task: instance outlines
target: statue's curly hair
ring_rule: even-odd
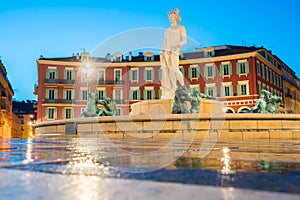
[[[176,18],[176,21],[179,22],[181,21],[181,17],[179,15],[179,9],[177,8],[174,9],[168,12],[168,15],[174,14]]]

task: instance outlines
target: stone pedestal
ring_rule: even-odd
[[[173,99],[163,99],[159,100],[145,100],[131,105],[131,115],[135,115],[162,114],[171,114],[171,110],[173,101]],[[200,102],[200,113],[210,113],[214,112],[215,113],[222,112],[224,108],[224,106],[222,102],[215,100],[213,100],[202,98]]]

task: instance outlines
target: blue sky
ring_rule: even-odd
[[[8,1],[1,1],[0,12],[1,29],[0,34],[0,56],[7,70],[9,79],[14,89],[16,100],[37,99],[33,92],[33,85],[38,81],[36,60],[41,54],[45,57],[66,57],[83,50],[91,51],[100,44],[117,34],[132,30],[148,27],[166,28],[169,24],[166,13],[172,8],[179,8],[182,19],[181,24],[185,26],[189,37],[196,41],[199,46],[210,46],[226,44],[239,45],[249,45],[264,46],[278,56],[300,76],[300,67],[298,60],[298,47],[300,47],[300,17],[299,13],[300,5],[298,0],[273,1],[269,0],[264,1],[258,0],[247,1],[233,0],[204,1],[200,0],[162,0],[140,1],[132,0],[128,1],[114,0],[107,1],[95,0],[48,0],[12,0]]]

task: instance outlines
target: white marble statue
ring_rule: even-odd
[[[170,23],[170,27],[165,30],[164,37],[164,41],[162,50],[160,53],[160,58],[162,73],[162,78],[161,82],[162,86],[162,95],[161,99],[174,99],[175,91],[177,87],[177,80],[184,87],[184,78],[182,74],[179,69],[179,61],[180,47],[186,44],[187,39],[186,38],[186,31],[184,26],[176,24],[181,21],[181,17],[179,15],[179,9],[174,9],[168,13]]]

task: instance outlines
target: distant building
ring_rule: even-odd
[[[14,94],[11,84],[7,77],[7,73],[6,69],[1,60],[0,61],[0,109],[1,107],[0,114],[0,137],[12,137],[16,132],[12,130],[17,130],[18,128],[13,126],[17,126],[17,122],[13,120],[13,116],[12,111],[12,98]]]
[[[24,101],[19,102],[17,101],[13,101],[13,112],[18,118],[20,122],[19,123],[19,135],[15,137],[29,138],[28,137],[33,137],[32,128],[32,124],[36,122],[36,113],[35,109],[37,102],[34,100],[26,100],[26,102]]]
[[[47,58],[41,57],[37,60],[38,70],[38,84],[36,85],[34,93],[38,95],[37,114],[37,121],[42,121],[78,117],[86,104],[88,91],[92,91],[97,93],[100,99],[107,95],[117,103],[119,115],[126,115],[130,113],[130,105],[143,100],[160,99],[161,93],[161,74],[159,56],[151,52],[140,52],[135,56],[130,52],[124,55],[120,52],[109,54],[104,58],[90,57],[87,51],[70,57],[58,58]],[[288,113],[285,107],[287,99],[283,83],[288,74],[292,76],[291,80],[298,84],[299,80],[291,70],[284,70],[283,66],[287,67],[279,58],[263,47],[250,47],[240,46],[224,45],[204,48],[197,48],[195,52],[182,53],[180,56],[180,69],[184,76],[187,87],[192,88],[198,88],[200,92],[217,98],[217,99],[225,102],[226,112],[237,113],[249,110],[255,105],[256,100],[259,96],[260,89],[265,88],[275,95],[283,96],[285,101],[281,104],[280,113]],[[293,112],[299,112],[299,98],[294,101],[297,107]]]

